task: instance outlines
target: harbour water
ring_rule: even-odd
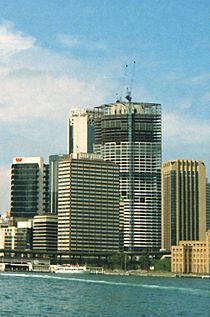
[[[210,280],[205,280],[193,278],[142,277],[140,276],[119,276],[97,275],[76,275],[17,273],[4,272],[0,274],[0,283],[1,287],[0,296],[0,317],[26,317],[30,316],[39,317],[57,316],[60,317],[103,317],[132,317],[143,316],[150,317],[163,316],[210,317]]]

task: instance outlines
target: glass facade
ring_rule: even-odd
[[[49,180],[48,171],[49,173],[48,165],[43,164],[43,159],[39,157],[34,158],[14,158],[11,170],[11,216],[19,218],[33,218],[35,215],[44,213],[48,210],[49,200]]]
[[[12,167],[11,195],[11,215],[15,217],[32,217],[37,214],[39,202],[39,185],[38,187],[39,179],[39,167],[37,163],[31,164],[13,164]]]
[[[120,103],[105,105],[95,108],[94,122],[95,126],[95,133],[94,152],[102,155],[105,160],[117,163],[120,167],[120,193],[123,203],[121,220],[121,229],[123,232],[121,246],[124,250],[128,250],[137,251],[143,248],[152,249],[159,249],[161,240],[161,176],[161,106],[158,104],[140,103]]]
[[[57,214],[58,208],[58,162],[68,157],[68,155],[64,154],[56,154],[58,155],[53,155],[49,156],[49,209],[48,209],[50,213],[55,214]]]

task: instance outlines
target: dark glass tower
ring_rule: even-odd
[[[46,178],[48,167],[43,163],[43,159],[40,157],[32,157],[30,158],[14,158],[11,171],[11,216],[19,218],[31,218],[38,214],[45,213],[48,203],[48,177]]]
[[[57,214],[58,206],[58,162],[68,157],[70,155],[62,154],[58,154],[56,155],[50,155],[49,158],[49,213],[56,214]]]
[[[134,252],[143,249],[159,249],[161,242],[161,175],[161,105],[149,103],[117,102],[113,104],[103,105],[95,108],[94,120],[95,132],[94,152],[102,155],[105,160],[112,161],[120,165],[120,186],[121,230],[122,234],[121,245],[123,249]]]

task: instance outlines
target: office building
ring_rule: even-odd
[[[31,221],[23,221],[15,223],[15,222],[11,223],[9,219],[4,219],[0,224],[0,249],[24,250],[28,249],[29,250],[30,250],[32,246],[32,230]]]
[[[183,273],[206,274],[210,274],[210,229],[206,233],[203,241],[179,241],[179,244],[175,246],[172,246],[172,257],[171,268],[172,272],[177,273]]]
[[[67,152],[68,154],[73,153],[92,153],[93,151],[94,132],[94,128],[93,111],[84,109],[72,109],[74,110],[70,110],[70,115],[68,121],[68,137]]]
[[[94,126],[95,130],[94,147],[94,153],[102,155],[104,159],[118,164],[120,169],[120,203],[121,216],[120,216],[121,245],[122,249],[133,252],[145,249],[159,249],[161,244],[161,141],[161,105],[150,103],[117,102],[115,103],[102,105],[94,108]]]
[[[18,218],[33,218],[35,215],[44,213],[48,207],[48,167],[44,163],[43,158],[39,157],[22,157],[20,158],[14,158],[11,171],[11,216]]]
[[[50,155],[49,158],[49,213],[53,214],[57,214],[58,208],[58,162],[68,157],[68,155],[64,154],[58,154],[56,155]]]
[[[170,250],[172,245],[178,245],[180,240],[204,240],[206,229],[206,171],[204,163],[201,161],[185,160],[172,160],[163,163],[162,170],[162,249]]]
[[[68,158],[59,162],[58,177],[58,252],[75,252],[83,254],[90,253],[94,255],[97,252],[105,254],[107,252],[119,252],[119,168],[116,164],[104,161],[98,155],[90,154],[73,154]]]
[[[209,230],[210,228],[210,183],[207,182],[206,189],[206,230]]]
[[[9,250],[13,249],[13,250],[15,249],[16,235],[16,227],[14,226],[0,226],[0,249],[5,249]]]
[[[33,250],[41,251],[50,252],[50,251],[55,252],[57,251],[57,215],[51,214],[47,214],[43,215],[38,215],[34,217],[33,222]]]
[[[15,249],[22,250],[32,250],[32,219],[25,221],[18,221],[16,225],[16,238]]]

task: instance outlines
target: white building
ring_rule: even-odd
[[[68,154],[73,153],[92,153],[93,151],[94,128],[93,115],[93,111],[85,109],[72,109],[74,110],[70,110],[70,113],[68,121],[68,137],[67,152]]]

